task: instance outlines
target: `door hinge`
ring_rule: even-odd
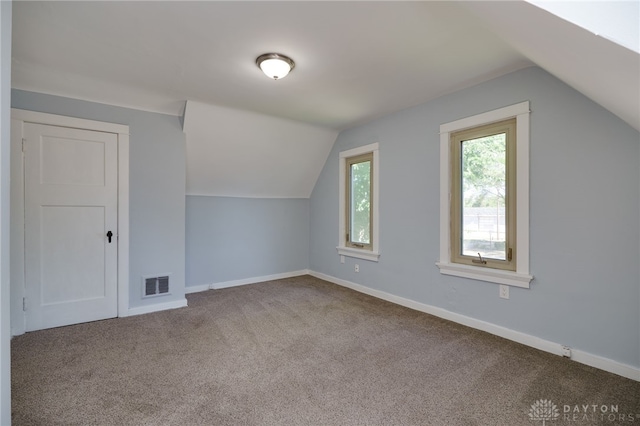
[[[26,311],[27,309],[27,301],[26,297],[23,297],[23,311]]]
[[[507,257],[508,261],[511,261],[512,259],[512,248],[510,248],[508,249],[508,253]]]
[[[24,138],[22,138],[22,152],[26,151],[25,150],[25,145],[26,139]]]

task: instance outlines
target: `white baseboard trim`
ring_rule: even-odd
[[[211,289],[211,284],[204,284],[202,285],[190,286],[186,286],[185,289],[185,294],[195,293],[205,291]]]
[[[378,290],[372,289],[362,285],[310,270],[308,274],[320,279],[384,300],[419,311],[470,327],[556,355],[562,356],[562,345],[560,344],[517,331],[459,314],[437,307],[418,302]],[[640,382],[640,368],[635,367],[572,348],[572,360],[587,365],[625,377]]]
[[[130,308],[128,309],[127,316],[132,316],[145,314],[149,313],[178,308],[187,307],[187,300],[185,299],[175,301],[143,306]]]
[[[309,274],[309,270],[305,269],[301,270],[283,273],[236,280],[193,286],[188,286],[184,289],[186,294],[204,291],[212,289],[219,289],[238,286],[258,283],[263,282],[300,276]]]

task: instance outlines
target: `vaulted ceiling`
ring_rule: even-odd
[[[635,128],[640,130],[640,56],[636,50],[621,45],[526,2],[243,2],[14,2],[12,87],[176,115],[186,113],[188,193],[246,196],[308,197],[338,131],[525,67],[537,64],[613,112]],[[271,148],[272,167],[259,185],[254,177],[220,171],[255,160],[238,158],[238,147],[266,152]],[[280,52],[296,60],[296,69],[285,79],[276,82],[265,77],[255,65],[255,58],[265,52]],[[242,132],[234,132],[230,123],[244,123]],[[298,185],[286,186],[284,181],[296,181]]]

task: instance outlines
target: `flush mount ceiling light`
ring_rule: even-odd
[[[286,77],[295,66],[294,61],[287,56],[275,53],[268,53],[259,56],[256,60],[256,63],[264,73],[266,75],[270,78],[277,80]]]

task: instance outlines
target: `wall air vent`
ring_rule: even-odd
[[[169,273],[164,275],[151,277],[143,277],[142,284],[143,298],[149,297],[166,295],[170,294],[169,281]]]

